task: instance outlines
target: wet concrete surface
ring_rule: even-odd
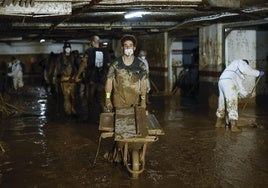
[[[215,109],[209,109],[202,106],[198,100],[193,98],[185,98],[178,96],[153,96],[148,110],[156,116],[165,133],[164,137],[159,135],[159,140],[149,145],[146,154],[146,160],[145,171],[136,179],[132,179],[126,169],[120,164],[113,164],[104,159],[103,154],[112,147],[113,143],[112,137],[102,140],[101,149],[95,166],[93,164],[98,144],[99,133],[97,119],[93,112],[97,110],[92,111],[91,122],[86,117],[86,104],[83,98],[78,101],[78,119],[67,118],[62,114],[62,110],[51,96],[48,96],[42,87],[27,87],[21,95],[12,97],[11,103],[17,106],[21,111],[10,118],[1,122],[1,133],[0,142],[4,150],[0,154],[0,188],[98,188],[112,187],[119,188],[148,188],[166,188],[225,187],[262,188],[268,186],[268,106],[247,107],[241,116],[241,121],[248,122],[248,126],[244,126],[241,133],[233,133],[227,128],[215,129],[214,124],[216,119],[215,114]]]

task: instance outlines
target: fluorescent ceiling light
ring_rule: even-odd
[[[126,19],[136,18],[141,17],[146,14],[149,14],[147,12],[141,11],[137,11],[135,12],[130,12],[125,14],[124,17]]]
[[[5,38],[0,38],[0,41],[20,41],[24,38],[20,37],[3,37]]]
[[[108,42],[103,42],[102,45],[107,46],[108,44]]]

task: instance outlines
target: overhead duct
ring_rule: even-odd
[[[26,16],[30,16],[35,17],[57,15],[71,15],[72,11],[72,3],[70,2],[35,2],[35,3],[34,7],[21,7],[19,4],[2,7],[0,7],[0,15],[7,15]]]
[[[13,0],[15,1],[9,0],[3,0],[2,6],[4,7],[12,5],[14,6],[19,5],[21,7],[26,6],[24,7],[29,7],[29,6],[33,7],[35,3],[35,0]]]

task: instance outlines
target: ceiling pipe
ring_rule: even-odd
[[[216,20],[224,17],[237,16],[240,14],[236,13],[225,12],[223,13],[222,13],[211,15],[198,17],[186,20],[176,25],[165,30],[166,31],[171,31],[175,29],[177,29],[188,24],[199,22],[206,21]]]
[[[52,25],[46,33],[42,34],[43,35],[52,31],[60,24],[66,21],[75,16],[85,12],[91,8],[92,7],[96,5],[102,1],[103,0],[91,0],[89,4],[85,6],[81,9],[80,10],[79,12],[74,12],[69,16],[58,22]]]
[[[165,30],[166,31],[170,31],[176,29],[177,29],[186,25],[187,24],[196,23],[194,22],[208,21],[215,20],[226,17],[233,17],[241,15],[241,14],[246,15],[249,17],[254,17],[256,20],[257,18],[254,14],[259,12],[266,11],[268,10],[268,8],[264,7],[266,8],[262,8],[246,9],[238,10],[235,12],[224,12],[217,14],[205,16],[198,17],[186,20],[176,25]],[[260,17],[259,15],[258,17]]]

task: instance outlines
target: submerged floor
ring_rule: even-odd
[[[166,135],[159,137],[159,141],[152,143],[147,149],[145,171],[136,179],[132,179],[124,167],[120,165],[115,165],[107,161],[103,157],[104,152],[112,146],[113,141],[110,137],[102,141],[100,154],[94,167],[93,163],[98,144],[99,133],[97,120],[93,113],[90,123],[86,118],[85,105],[84,100],[80,100],[78,120],[66,119],[52,97],[47,95],[42,87],[33,87],[26,90],[20,95],[10,101],[21,109],[20,113],[16,114],[11,118],[1,122],[1,133],[0,142],[4,150],[0,154],[0,188],[7,188],[96,188],[112,187],[119,188],[145,188],[149,187],[164,188],[227,187],[260,188],[268,186],[268,106],[256,107],[247,107],[241,115],[241,120],[249,125],[242,128],[242,133],[237,134],[231,133],[229,129],[214,129],[215,117],[215,110],[203,108],[195,98],[183,98],[179,96],[153,96],[148,110],[156,116]]]

